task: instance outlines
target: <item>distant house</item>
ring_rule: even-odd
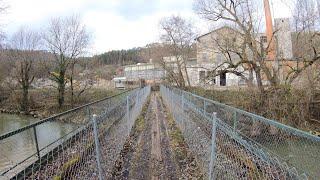
[[[164,70],[158,64],[154,63],[152,61],[148,63],[140,63],[133,65],[129,65],[125,66],[124,71],[124,75],[128,80],[133,81],[138,81],[142,79],[147,81],[145,82],[152,81],[160,81],[164,78],[165,74]]]
[[[225,44],[228,42],[232,43],[238,41],[239,41],[237,36],[238,32],[231,28],[227,26],[226,26],[219,28],[212,31],[208,33],[202,35],[196,38],[197,46],[197,60],[198,64],[217,64],[222,62],[221,52],[219,49],[219,45]]]
[[[242,41],[238,31],[228,26],[224,26],[202,35],[196,38],[197,48],[197,66],[199,67],[198,72],[198,85],[203,85],[208,84],[208,82],[217,86],[237,86],[246,85],[244,79],[231,73],[224,73],[212,79],[207,78],[213,68],[218,71],[225,67],[217,67],[226,60],[225,55],[221,49],[222,46],[230,49],[234,48],[233,45],[239,45]],[[284,80],[285,76],[289,71],[289,66],[298,66],[297,61],[301,55],[309,52],[305,50],[306,44],[299,43],[297,39],[298,33],[291,31],[289,18],[280,18],[275,20],[275,27],[276,33],[274,39],[275,39],[276,53],[276,59],[281,59],[281,63],[276,60],[267,60],[268,66],[276,67],[280,68],[280,81]],[[267,48],[268,44],[266,35],[264,33],[260,33],[255,35],[257,42],[259,42],[261,47]],[[239,59],[237,55],[230,53],[231,58],[235,62]],[[243,71],[244,69],[236,69],[244,72],[245,76],[249,77],[249,72]],[[264,85],[268,83],[264,78],[263,81]],[[307,36],[307,34],[303,34],[302,36]],[[250,50],[248,48],[249,54],[250,56]]]
[[[126,89],[127,85],[126,87],[127,81],[126,77],[115,77],[114,79],[113,77],[114,87],[117,89]]]
[[[240,39],[237,31],[227,26],[222,27],[200,36],[196,38],[197,46],[197,55],[198,75],[198,85],[203,85],[208,84],[220,86],[236,86],[244,84],[244,80],[240,78],[240,77],[230,73],[223,73],[216,77],[209,79],[208,78],[212,70],[216,68],[225,61],[224,55],[221,51],[222,46],[225,47],[232,46],[235,44],[240,44],[242,40]],[[233,57],[234,61],[240,60],[235,54],[231,54]],[[222,69],[223,67],[219,68]]]
[[[199,84],[198,73],[198,69],[197,59],[195,58],[190,58],[186,61],[186,67],[188,76],[190,81],[190,85],[192,86],[196,86]],[[176,72],[178,71],[177,62],[177,57],[175,56],[170,56],[166,57],[163,57],[163,61],[167,67],[171,67]],[[186,77],[185,71],[183,71],[183,76]],[[182,60],[182,59],[183,58],[178,56],[178,58]],[[167,73],[165,70],[165,75],[167,75]]]

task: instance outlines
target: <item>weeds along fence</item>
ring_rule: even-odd
[[[142,108],[150,92],[150,86],[129,91],[92,103],[83,106],[40,121],[36,123],[6,134],[0,136],[0,170],[1,174],[0,179],[85,179],[104,179],[110,176],[110,172],[134,123]],[[66,124],[63,128],[63,132],[59,132],[51,127],[63,122]]]
[[[320,179],[320,138],[305,132],[245,111],[228,106],[196,95],[182,90],[171,87],[161,86],[160,91],[165,103],[171,111],[175,120],[182,131],[186,141],[189,147],[195,155],[199,164],[202,168],[208,179]]]

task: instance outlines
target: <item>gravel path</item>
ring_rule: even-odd
[[[146,179],[156,180],[169,179],[203,179],[202,173],[199,168],[193,155],[184,140],[183,135],[166,109],[159,94],[155,92],[151,94],[149,99],[135,123],[130,135],[127,139],[123,135],[126,129],[126,118],[122,118],[118,120],[107,122],[102,129],[108,129],[100,138],[103,175],[105,179],[137,179],[141,180]],[[97,165],[95,159],[95,150],[91,148],[93,141],[92,128],[87,133],[76,139],[75,143],[69,146],[65,149],[53,160],[30,177],[32,179],[54,179],[57,175],[69,179],[98,179]],[[75,154],[70,157],[70,153]],[[113,115],[117,117],[118,113]]]
[[[202,177],[201,172],[197,166],[196,162],[183,139],[182,135],[173,120],[167,112],[158,93],[152,93],[146,109],[138,119],[129,138],[128,138],[120,155],[115,165],[112,179],[150,179],[154,180],[163,179],[201,179]]]

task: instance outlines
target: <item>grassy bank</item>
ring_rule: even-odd
[[[291,88],[291,89],[283,87],[278,89],[268,89],[264,95],[263,102],[261,99],[261,95],[258,90],[250,89],[226,90],[207,90],[199,87],[197,88],[189,88],[188,91],[213,100],[250,112],[255,113],[267,118],[276,120],[282,123],[301,129],[309,131],[320,131],[320,124],[312,119],[316,118],[311,115],[315,113],[314,112],[320,110],[316,108],[312,108],[311,96],[306,90],[296,89]]]
[[[66,92],[65,97],[65,102],[63,107],[59,108],[56,97],[57,97],[57,93],[56,89],[48,88],[44,88],[42,89],[34,89],[30,90],[29,94],[30,104],[30,111],[31,115],[34,115],[40,118],[48,117],[49,116],[58,113],[92,102],[121,92],[121,91],[114,89],[113,90],[107,89],[96,89],[94,88],[87,90],[78,96],[79,92],[75,92],[74,105],[72,106],[71,100],[71,96],[70,92]],[[21,92],[22,91],[12,91],[8,96],[8,97],[0,102],[0,108],[7,112],[16,113],[20,113]]]

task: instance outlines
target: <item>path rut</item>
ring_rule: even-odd
[[[186,177],[194,179],[201,179],[201,173],[195,164],[195,160],[192,156],[192,154],[188,152],[186,142],[179,142],[178,147],[174,147],[177,143],[174,136],[170,135],[174,132],[179,131],[175,124],[171,122],[169,124],[169,116],[161,99],[159,93],[153,92],[150,96],[150,100],[147,106],[147,108],[138,119],[116,163],[114,170],[112,179],[150,179],[154,180],[173,179],[186,179]],[[197,170],[196,173],[185,175],[186,163],[190,163]],[[177,151],[184,152],[185,157],[177,156]]]

